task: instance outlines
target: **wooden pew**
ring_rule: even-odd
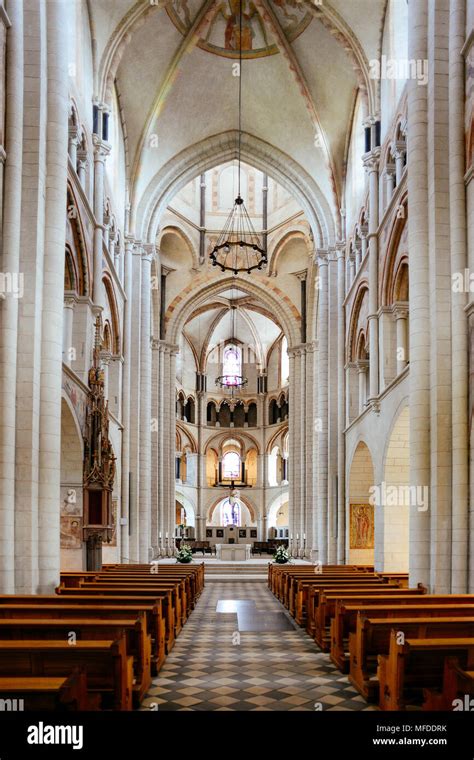
[[[416,608],[411,611],[411,617],[370,618],[359,613],[356,630],[349,638],[350,666],[349,679],[354,687],[368,700],[372,701],[378,698],[378,682],[376,677],[377,655],[388,653],[392,628],[409,639],[428,638],[469,638],[474,636],[474,617],[457,617],[453,616],[435,617],[430,617],[423,615],[423,609]]]
[[[182,602],[184,595],[184,588],[181,583],[175,583],[174,581],[154,583],[142,583],[138,580],[134,583],[117,582],[113,581],[107,582],[82,582],[79,589],[67,589],[67,593],[79,591],[84,591],[87,593],[103,592],[109,594],[134,596],[148,595],[152,596],[154,592],[164,591],[171,591],[172,604],[174,609],[174,615],[175,635],[177,636],[181,630],[183,623],[183,615],[184,615]],[[61,589],[57,589],[58,593],[61,593]]]
[[[289,583],[292,578],[314,578],[317,580],[323,578],[328,578],[357,577],[365,576],[368,573],[340,566],[336,568],[327,568],[319,566],[297,566],[296,568],[284,566],[278,570],[273,570],[271,578],[271,589],[278,599],[284,603],[288,596]]]
[[[176,614],[173,604],[172,589],[168,588],[160,590],[155,588],[151,589],[145,589],[139,593],[129,589],[123,590],[109,587],[103,588],[95,586],[88,589],[81,588],[57,589],[58,595],[76,604],[82,601],[89,603],[93,600],[101,604],[139,604],[144,603],[157,605],[164,601],[164,617],[166,624],[166,652],[168,655],[175,643],[175,633],[178,627],[176,621]]]
[[[330,637],[329,632],[331,621],[335,614],[335,607],[338,599],[354,597],[358,600],[365,595],[367,599],[385,596],[389,597],[418,596],[426,593],[426,589],[422,587],[407,589],[403,589],[392,586],[383,585],[379,586],[362,586],[343,589],[334,587],[330,587],[326,589],[310,589],[308,593],[306,630],[315,640],[318,645],[325,651],[329,646]]]
[[[134,682],[133,689],[136,705],[140,703],[150,687],[151,683],[151,646],[150,637],[146,631],[146,621],[144,615],[136,619],[113,619],[61,618],[57,619],[27,618],[0,618],[0,641],[13,640],[21,641],[30,639],[37,640],[64,640],[73,649],[77,641],[118,640],[124,638],[126,645],[126,654],[132,657],[134,668]],[[76,639],[74,644],[70,643],[70,633],[75,633]]]
[[[404,613],[402,606],[406,607],[406,617],[410,616],[408,612],[411,608],[440,607],[444,606],[462,608],[467,606],[467,610],[459,615],[469,615],[471,607],[474,603],[474,595],[432,595],[424,594],[420,596],[409,594],[405,591],[400,590],[401,594],[386,596],[369,596],[359,598],[346,596],[336,601],[335,612],[330,624],[331,659],[342,672],[346,672],[349,666],[348,649],[349,634],[355,631],[359,610],[367,616],[380,617],[388,617]]]
[[[454,657],[446,657],[444,664],[443,682],[441,691],[425,688],[423,692],[424,700],[422,707],[423,710],[434,711],[472,711],[474,707],[474,670],[465,670],[460,667],[458,658]]]
[[[81,581],[79,588],[90,587],[90,584],[122,586],[129,587],[138,586],[162,588],[167,586],[175,590],[176,596],[176,605],[180,623],[184,625],[192,609],[191,602],[191,595],[189,579],[178,576],[174,577],[158,578],[152,575],[142,577],[120,574],[109,573],[106,575],[101,575],[89,581]]]
[[[5,679],[24,677],[66,677],[76,668],[84,669],[87,676],[88,698],[96,702],[99,695],[102,709],[125,710],[132,710],[133,682],[133,657],[127,655],[125,638],[114,641],[109,640],[91,641],[78,641],[75,646],[70,646],[66,640],[0,640],[0,672]]]
[[[64,593],[60,595],[0,595],[0,614],[5,615],[2,611],[2,606],[11,610],[16,606],[37,608],[38,606],[51,608],[51,611],[58,609],[58,616],[63,614],[60,608],[65,608],[74,615],[76,611],[89,608],[91,613],[88,617],[120,617],[129,611],[134,613],[145,612],[147,620],[147,629],[152,638],[152,672],[156,675],[165,660],[167,635],[166,617],[168,611],[172,613],[171,602],[168,609],[166,605],[167,597],[157,599],[125,597],[99,597],[95,595],[77,594],[72,597]],[[174,639],[174,617],[169,624]]]
[[[99,709],[100,701],[100,695],[95,695],[94,699],[89,698],[87,692],[87,680],[85,670],[77,668],[67,677],[56,676],[0,677],[0,698],[3,702],[3,711],[12,709],[14,699],[17,705],[21,699],[24,711],[41,710],[49,710],[57,712],[66,711],[89,711]]]
[[[349,588],[399,588],[396,583],[389,584],[376,577],[372,577],[368,575],[366,578],[350,578],[346,577],[338,579],[323,579],[315,581],[314,578],[309,579],[299,580],[291,585],[288,606],[289,611],[293,616],[299,625],[305,626],[307,614],[307,610],[309,595],[313,589],[320,588],[340,587]]]
[[[443,684],[444,662],[447,657],[457,657],[460,667],[467,672],[474,670],[474,638],[407,639],[404,644],[397,644],[397,632],[392,630],[390,640],[389,653],[378,655],[379,707],[383,710],[405,710],[408,704],[422,705],[424,689],[441,689]]]
[[[61,603],[55,601],[50,604],[0,604],[0,619],[8,618],[13,619],[21,618],[40,619],[60,619],[64,618],[109,620],[120,619],[135,622],[139,622],[143,637],[149,632],[151,640],[151,673],[156,676],[164,661],[165,655],[165,632],[163,624],[157,630],[156,609],[153,605],[138,605],[114,605],[107,606],[95,604],[63,604],[63,599],[68,599],[61,596]],[[148,628],[148,622],[151,618],[153,627]]]
[[[367,605],[373,600],[385,599],[388,605],[393,598],[397,604],[407,597],[414,597],[418,598],[424,594],[425,588],[405,589],[383,585],[378,587],[374,586],[367,587],[339,588],[331,587],[312,591],[309,600],[309,610],[314,619],[312,629],[314,640],[323,651],[331,651],[332,637],[331,631],[332,621],[336,613],[336,604],[339,599],[346,599],[348,604],[352,598],[355,605],[362,602],[365,597]]]
[[[184,576],[188,576],[192,578],[195,583],[196,589],[196,596],[199,596],[204,587],[205,579],[205,562],[197,564],[193,563],[189,565],[183,565],[178,563],[172,564],[158,563],[153,561],[148,565],[141,564],[137,565],[123,565],[118,564],[114,565],[110,564],[104,565],[101,572],[108,572],[112,570],[126,571],[132,573],[139,573],[145,571],[150,570],[150,566],[154,568],[153,572],[157,575],[173,572],[178,572]],[[156,572],[156,566],[158,569]]]

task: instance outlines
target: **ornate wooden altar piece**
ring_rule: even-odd
[[[86,423],[84,442],[84,468],[83,475],[84,497],[84,514],[83,539],[86,544],[87,570],[102,569],[102,544],[111,542],[114,529],[112,515],[112,495],[115,473],[115,458],[109,436],[109,421],[108,402],[105,398],[104,372],[100,365],[102,319],[98,315],[95,326],[95,339],[93,357],[93,365],[89,371],[89,392],[87,404]]]

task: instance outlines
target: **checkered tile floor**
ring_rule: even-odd
[[[142,704],[141,710],[157,709],[161,711],[294,711],[335,710],[376,710],[375,706],[369,705],[350,685],[346,677],[334,668],[327,654],[322,654],[304,630],[295,626],[291,631],[238,632],[237,613],[216,613],[218,601],[228,599],[254,601],[258,612],[279,613],[283,608],[264,583],[238,581],[234,582],[215,582],[207,585],[197,604]]]

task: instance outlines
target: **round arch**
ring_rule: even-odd
[[[186,513],[186,521],[187,527],[196,527],[196,510],[195,506],[188,496],[186,496],[177,486],[175,493],[175,499],[184,509]]]
[[[257,520],[257,510],[249,499],[245,496],[240,493],[239,497],[239,501],[246,507],[249,513],[252,524],[256,526]],[[211,524],[213,520],[215,511],[228,497],[220,495],[220,497],[213,501],[207,510],[206,514],[207,524]]]
[[[267,508],[267,529],[271,527],[277,527],[277,519],[278,513],[283,506],[289,502],[289,493],[288,489],[284,489],[270,504]]]

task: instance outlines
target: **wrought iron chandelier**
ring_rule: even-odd
[[[231,211],[215,245],[210,254],[212,265],[220,268],[222,272],[230,270],[235,276],[240,272],[250,274],[254,269],[261,270],[267,262],[267,253],[262,237],[256,233],[241,195],[241,162],[242,110],[242,0],[240,0],[239,7],[239,80],[238,103],[239,124],[238,129],[238,193]]]

